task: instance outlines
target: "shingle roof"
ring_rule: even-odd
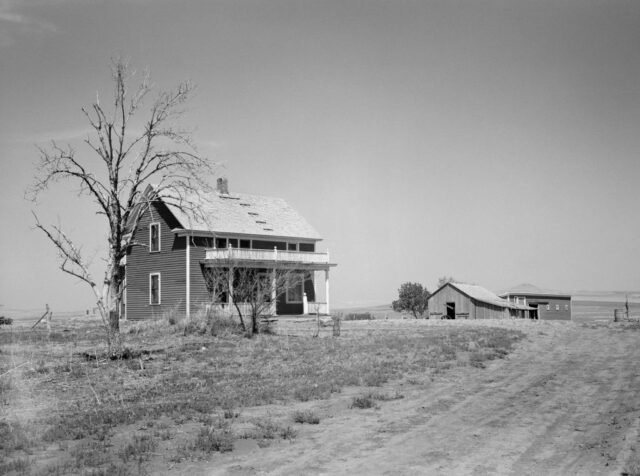
[[[254,195],[240,193],[222,194],[214,192],[207,194],[200,199],[188,198],[197,203],[203,214],[207,219],[206,224],[194,214],[171,204],[169,200],[165,202],[184,229],[195,231],[255,235],[271,237],[287,237],[320,240],[320,235],[307,221],[284,200],[280,198]]]

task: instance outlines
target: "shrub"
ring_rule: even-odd
[[[294,412],[293,419],[297,423],[319,424],[320,419],[313,411],[309,410],[299,411]]]
[[[366,394],[368,395],[364,395],[358,396],[353,398],[350,408],[367,409],[375,407],[374,397],[370,394]]]
[[[208,426],[201,429],[193,444],[192,449],[205,452],[205,453],[218,452],[229,452],[233,450],[233,435],[227,430],[219,429],[212,426]]]

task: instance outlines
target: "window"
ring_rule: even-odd
[[[302,273],[292,273],[288,278],[287,294],[286,298],[288,303],[298,303],[302,302],[303,298],[303,291],[304,277]]]
[[[551,305],[547,304],[546,309],[548,311],[550,311],[550,306]]]
[[[558,304],[557,303],[555,307],[556,309],[554,310],[559,311],[560,309],[560,305]]]
[[[297,243],[288,243],[288,250],[291,251],[297,251]]]
[[[251,248],[251,241],[249,240],[242,240],[241,238],[240,243],[240,248],[247,249]]]
[[[161,303],[161,282],[160,273],[151,273],[149,280],[149,301],[151,305],[157,305]]]
[[[150,252],[160,252],[160,223],[150,223],[150,229],[149,246]]]
[[[315,250],[315,245],[312,243],[300,243],[299,246],[299,251],[312,252],[316,251]]]
[[[215,243],[215,247],[218,248],[226,248],[227,246],[227,242],[226,238],[216,238]]]
[[[238,248],[238,239],[234,238],[230,238],[229,237],[228,242],[229,247],[236,248]]]
[[[567,304],[565,304],[565,311],[568,311],[569,309],[569,305]]]

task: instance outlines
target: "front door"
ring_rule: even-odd
[[[456,314],[455,311],[455,302],[447,302],[446,305],[446,313],[447,319],[455,319]]]

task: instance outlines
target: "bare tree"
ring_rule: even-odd
[[[96,280],[91,275],[88,261],[80,246],[59,225],[45,226],[34,213],[36,227],[46,235],[58,252],[61,270],[77,278],[91,287],[105,328],[110,356],[117,356],[123,350],[118,321],[124,287],[124,268],[123,263],[128,247],[137,244],[132,242],[133,231],[152,201],[158,196],[204,220],[201,210],[195,205],[212,189],[213,164],[199,155],[192,143],[190,133],[178,124],[184,112],[184,107],[194,88],[190,82],[181,83],[175,90],[161,92],[151,99],[153,88],[146,73],[137,81],[135,73],[122,58],[112,61],[112,77],[115,87],[113,101],[105,107],[97,97],[90,107],[81,109],[88,123],[89,131],[84,141],[84,151],[79,153],[69,144],[62,146],[52,140],[50,148],[39,148],[40,158],[33,184],[25,195],[34,202],[55,183],[66,180],[78,187],[79,194],[89,197],[98,214],[105,216],[108,233],[104,275],[104,280]],[[148,184],[154,182],[153,194],[145,193]]]
[[[223,301],[232,302],[239,319],[242,330],[250,337],[260,332],[259,322],[261,317],[275,314],[276,300],[290,289],[301,293],[306,273],[285,268],[273,269],[262,269],[242,267],[241,263],[230,261],[222,266],[216,267],[203,267],[203,272],[212,305],[220,305]]]

